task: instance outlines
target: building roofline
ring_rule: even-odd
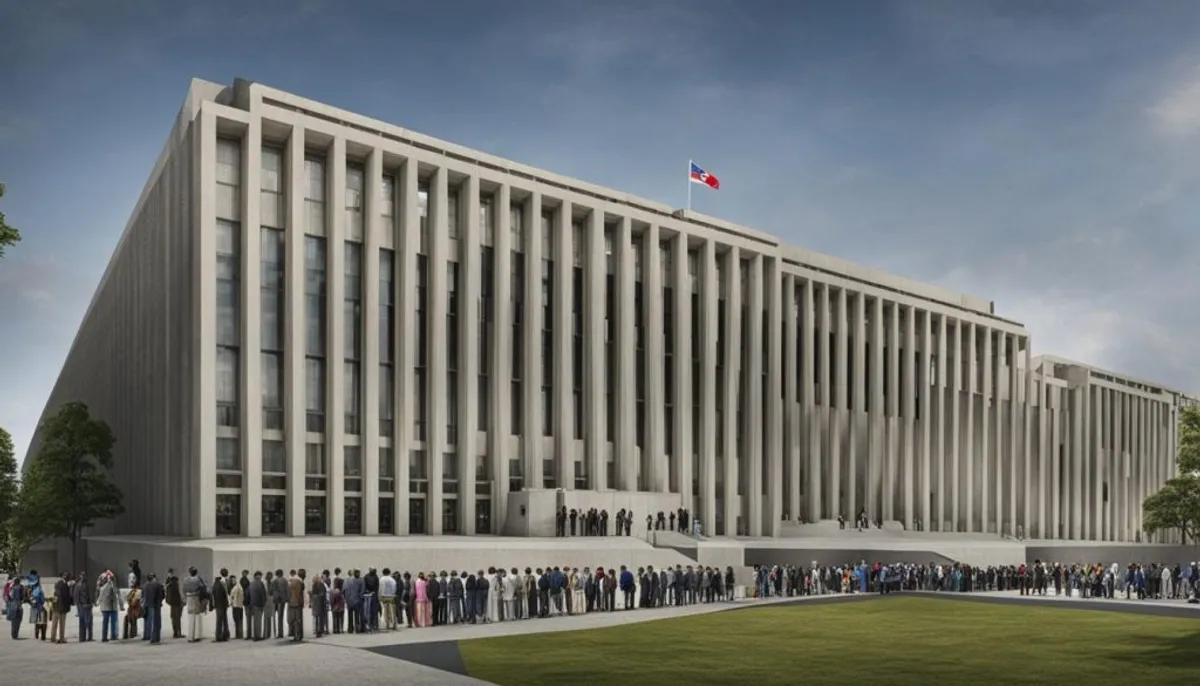
[[[1035,355],[1032,361],[1035,367],[1040,363],[1063,364],[1087,369],[1089,372],[1102,374],[1124,382],[1141,385],[1188,400],[1196,400],[1196,396],[1181,390],[1169,387],[1162,383],[1115,371],[1088,363],[1051,354]]]
[[[946,304],[1016,325],[1020,323],[996,315],[994,301],[917,280],[782,242],[779,237],[768,232],[689,210],[678,209],[666,204],[514,161],[417,132],[394,124],[246,79],[237,79],[234,87],[246,87],[264,99],[281,103],[287,107],[371,134],[401,141],[422,149],[475,165],[487,167],[510,175],[597,198],[607,202],[733,234],[775,249],[785,258],[789,258],[799,265],[833,273],[872,285],[885,287],[912,296]]]

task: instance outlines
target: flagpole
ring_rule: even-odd
[[[693,161],[689,159],[689,169],[686,177],[687,189],[687,198],[686,211],[690,213],[692,201],[692,192],[691,169]]]

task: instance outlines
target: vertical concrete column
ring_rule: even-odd
[[[1007,375],[1008,401],[1006,405],[1008,438],[1006,455],[1007,471],[1006,479],[1007,509],[1010,534],[1015,534],[1018,521],[1017,505],[1018,497],[1018,467],[1020,448],[1018,429],[1021,423],[1020,406],[1021,389],[1018,363],[1020,350],[1018,337],[1013,335],[1009,344],[1009,360],[1006,371]]]
[[[552,404],[554,411],[553,416],[556,484],[558,488],[574,490],[575,451],[573,348],[574,248],[573,207],[569,200],[563,200],[558,214],[557,233],[552,243],[554,252],[553,331],[554,371]]]
[[[376,147],[366,159],[364,180],[363,249],[362,319],[364,323],[362,365],[360,374],[363,397],[361,435],[363,466],[363,532],[367,535],[377,535],[379,522],[380,424],[379,392],[380,294],[380,219],[382,215],[382,151]],[[402,483],[398,477],[394,483]]]
[[[511,400],[513,328],[512,314],[512,260],[511,187],[506,184],[499,186],[493,197],[494,214],[493,219],[493,342],[490,367],[491,389],[491,418],[488,435],[488,447],[491,471],[493,477],[491,507],[493,530],[500,533],[507,518],[510,460],[514,457],[511,453]],[[597,333],[598,344],[602,351],[603,337]],[[602,359],[600,366],[591,368],[603,370]],[[603,441],[603,425],[599,435]],[[601,293],[600,302],[602,308],[604,300]],[[603,260],[603,243],[600,252]],[[603,373],[591,375],[601,377]]]
[[[996,330],[996,351],[993,372],[994,376],[992,408],[994,417],[994,429],[995,443],[992,475],[993,483],[995,532],[1002,535],[1006,533],[1004,517],[1005,512],[1004,487],[1005,464],[1007,457],[1005,437],[1008,433],[1004,408],[1005,402],[1010,390],[1007,384],[1007,376],[1005,369],[1007,362],[1007,334],[1002,330]]]
[[[860,507],[866,499],[864,486],[863,498],[859,497],[860,485],[863,481],[863,473],[870,458],[869,421],[868,415],[866,348],[867,344],[867,316],[865,292],[859,292],[854,297],[852,363],[853,367],[851,395],[852,405],[850,420],[847,484],[847,518],[856,522]],[[863,435],[865,425],[867,436]]]
[[[830,294],[828,284],[820,284],[816,305],[817,322],[816,359],[815,379],[817,383],[817,409],[812,429],[817,436],[816,451],[819,467],[814,476],[817,480],[817,491],[820,497],[820,517],[833,517],[832,510],[834,506],[828,483],[832,470],[830,463],[830,443],[832,414],[830,410],[831,405],[833,365],[831,351],[832,324]]]
[[[981,376],[982,386],[980,395],[982,422],[981,421],[979,480],[981,532],[991,534],[994,521],[991,509],[991,487],[992,463],[994,456],[991,451],[992,439],[992,407],[994,390],[993,381],[993,368],[996,363],[993,350],[993,340],[997,332],[988,327],[981,327],[983,334],[983,357],[981,361],[982,372]]]
[[[1036,488],[1037,500],[1036,535],[1041,538],[1049,538],[1047,502],[1048,476],[1048,461],[1047,454],[1049,441],[1048,430],[1048,405],[1044,369],[1039,367],[1037,374],[1036,390],[1038,395],[1037,404],[1038,435],[1037,446],[1037,469]]]
[[[873,299],[871,307],[870,328],[870,377],[868,407],[869,415],[870,439],[867,470],[867,486],[866,505],[869,518],[873,521],[883,518],[881,503],[882,480],[886,435],[886,417],[884,413],[884,361],[885,339],[883,298],[877,295]]]
[[[1118,536],[1117,541],[1129,541],[1129,496],[1128,483],[1130,475],[1128,467],[1129,445],[1129,397],[1127,393],[1118,390],[1117,395],[1117,472],[1115,481],[1117,485],[1118,522],[1117,529]]]
[[[783,388],[783,417],[784,481],[783,510],[790,519],[798,520],[800,515],[799,470],[800,451],[798,426],[796,413],[798,385],[798,321],[795,277],[790,274],[784,274],[782,286],[783,346],[782,358]]]
[[[741,510],[738,493],[740,444],[738,416],[739,412],[739,389],[742,353],[741,328],[742,301],[740,252],[736,246],[731,246],[726,254],[726,323],[727,331],[723,341],[726,347],[724,354],[725,361],[724,412],[722,419],[724,423],[724,451],[723,498],[725,533],[731,535],[737,533],[738,514]]]
[[[1030,337],[1025,337],[1023,381],[1025,390],[1022,404],[1023,418],[1022,436],[1023,480],[1022,486],[1023,502],[1023,511],[1022,520],[1025,536],[1029,537],[1033,536],[1033,522],[1032,518],[1034,493],[1033,489],[1034,449],[1032,439],[1035,417],[1034,376],[1032,372],[1032,347]]]
[[[1109,532],[1107,495],[1109,476],[1109,453],[1111,446],[1108,395],[1108,389],[1101,386],[1098,390],[1097,426],[1100,438],[1097,447],[1097,487],[1100,494],[1097,500],[1097,506],[1099,520],[1098,531],[1098,540],[1103,541],[1109,540]]]
[[[816,376],[815,364],[816,342],[816,312],[815,283],[810,277],[803,285],[801,304],[801,383],[800,387],[801,413],[804,428],[804,438],[807,442],[807,463],[804,477],[806,520],[812,523],[820,519],[821,466],[820,459],[820,435],[817,423],[817,410],[815,400]]]
[[[194,350],[196,374],[202,379],[214,379],[216,372],[216,285],[215,202],[195,203],[196,241],[193,264],[199,285],[194,291],[195,304],[193,325],[197,338]],[[197,384],[201,390],[194,409],[195,441],[192,479],[198,499],[191,507],[191,529],[204,539],[216,535],[216,406],[214,384]],[[216,119],[212,109],[201,111],[194,135],[196,174],[202,194],[208,197],[215,193],[216,173]]]
[[[937,358],[935,372],[936,378],[934,391],[935,395],[934,409],[936,418],[934,444],[934,459],[936,467],[936,481],[938,485],[936,493],[936,503],[934,520],[938,531],[945,531],[946,517],[947,489],[953,488],[947,481],[946,428],[946,397],[948,385],[946,380],[947,366],[946,362],[948,326],[946,314],[940,314],[937,319],[938,323],[936,353]]]
[[[583,383],[587,424],[585,449],[588,472],[593,490],[603,490],[609,487],[606,468],[608,447],[606,412],[606,387],[608,383],[605,359],[605,335],[606,281],[607,271],[604,215],[603,210],[593,207],[586,223],[586,247],[584,252],[586,293],[584,300],[585,334],[584,341],[586,362]]]
[[[646,475],[648,490],[655,492],[666,492],[668,470],[665,453],[665,420],[664,363],[663,282],[661,264],[660,232],[657,225],[649,224],[642,239],[643,294],[645,349],[646,361],[644,365],[646,396],[645,403],[646,429],[642,450],[643,471]]]
[[[287,225],[285,237],[285,348],[284,371],[285,439],[288,462],[288,517],[287,532],[293,536],[302,536],[305,532],[305,468],[306,460],[305,427],[306,423],[305,400],[305,267],[305,130],[299,126],[294,126],[287,145],[286,161],[287,169],[286,179]]]
[[[425,443],[429,466],[427,504],[427,531],[434,536],[443,534],[443,479],[445,455],[448,447],[447,434],[447,373],[446,344],[452,343],[447,341],[448,283],[448,268],[450,253],[448,203],[449,199],[448,172],[445,167],[438,167],[430,183],[429,216],[427,239],[429,246],[428,273],[429,299],[427,389],[427,427]],[[459,474],[460,483],[465,475]]]
[[[680,232],[674,240],[672,256],[674,307],[675,346],[673,352],[674,374],[674,411],[675,445],[671,457],[673,461],[681,507],[694,511],[695,505],[695,495],[693,485],[693,456],[699,448],[693,444],[693,395],[694,385],[692,377],[693,361],[692,318],[699,315],[692,312],[692,300],[693,288],[689,261],[688,236]]]
[[[785,370],[783,359],[783,283],[779,257],[766,259],[766,300],[767,324],[765,333],[768,337],[767,346],[766,376],[768,405],[763,408],[767,418],[766,459],[759,463],[767,465],[764,474],[767,499],[767,516],[763,531],[764,535],[775,537],[779,535],[783,509],[784,446],[783,427],[785,408],[781,403]]]
[[[542,287],[542,208],[541,193],[534,191],[526,204],[524,215],[525,225],[522,232],[524,243],[525,283],[522,375],[523,409],[523,435],[521,439],[525,487],[538,489],[543,486],[543,457],[542,380],[542,332],[543,326]]]
[[[846,514],[843,509],[845,448],[845,436],[849,422],[848,371],[848,333],[849,325],[847,313],[848,304],[846,288],[839,288],[833,302],[832,325],[828,330],[834,337],[834,351],[827,367],[832,376],[828,377],[832,395],[826,422],[829,449],[827,463],[830,506],[829,516],[834,519],[840,514]]]
[[[981,520],[976,516],[977,488],[975,474],[975,464],[979,454],[975,441],[976,427],[975,397],[979,389],[977,352],[978,348],[978,326],[973,322],[966,322],[965,337],[966,359],[960,370],[966,377],[962,386],[962,393],[966,401],[964,418],[965,430],[959,460],[965,468],[965,477],[963,485],[965,491],[964,530],[969,533],[983,530],[976,524]]]
[[[931,415],[934,411],[934,403],[932,399],[934,389],[929,376],[932,368],[931,353],[933,349],[932,330],[932,312],[926,309],[920,317],[921,337],[918,376],[918,396],[920,405],[919,428],[920,467],[919,506],[917,510],[924,531],[931,530],[932,489],[933,482],[931,472]]]
[[[327,266],[326,274],[327,294],[326,306],[327,342],[325,353],[326,371],[325,442],[329,466],[327,499],[328,531],[329,535],[342,535],[344,531],[344,499],[345,399],[344,364],[346,340],[344,334],[345,264],[345,243],[347,235],[345,215],[346,171],[346,140],[338,135],[330,147],[326,158]]]
[[[701,468],[698,475],[700,496],[700,511],[695,514],[701,518],[703,534],[715,535],[716,509],[716,469],[717,435],[716,431],[717,385],[716,381],[718,312],[720,285],[714,240],[705,239],[700,250],[701,306],[701,331],[706,332],[702,340],[699,391],[701,395],[700,462]]]
[[[636,345],[634,325],[634,307],[635,267],[633,249],[632,223],[628,217],[623,217],[619,221],[613,241],[613,253],[617,260],[616,288],[617,334],[615,338],[617,348],[616,361],[618,384],[617,389],[624,389],[623,393],[630,393],[636,386]],[[629,398],[621,398],[618,394],[615,451],[616,490],[637,491],[638,460],[637,456],[635,415],[636,403]]]
[[[457,313],[459,341],[450,343],[459,345],[457,372],[457,429],[458,515],[459,533],[469,536],[475,534],[476,468],[479,419],[478,392],[481,291],[481,261],[480,192],[479,178],[472,174],[460,186],[458,209],[460,219],[459,260],[459,280]]]
[[[964,520],[961,506],[964,501],[962,480],[965,473],[962,464],[968,452],[963,450],[960,440],[963,434],[962,429],[967,420],[960,411],[963,386],[964,336],[965,323],[961,320],[954,320],[950,347],[952,357],[948,362],[947,370],[950,401],[950,427],[947,459],[949,463],[950,483],[950,506],[949,517],[951,524],[951,531],[962,531]]]
[[[900,439],[900,399],[903,395],[900,383],[900,315],[901,305],[897,302],[892,302],[889,312],[887,347],[887,386],[886,407],[888,419],[887,434],[887,452],[883,480],[883,520],[894,520],[898,517],[895,499],[898,486]]]
[[[916,468],[914,457],[916,421],[915,414],[917,353],[916,348],[916,327],[917,309],[911,305],[904,308],[904,333],[901,396],[903,429],[903,463],[901,469],[903,473],[903,490],[902,503],[904,516],[903,523],[906,528],[912,527],[915,515],[914,504],[914,475]]]
[[[1063,469],[1066,461],[1062,458],[1065,453],[1063,406],[1065,398],[1064,389],[1058,386],[1050,386],[1050,403],[1051,441],[1049,458],[1051,462],[1051,493],[1050,538],[1062,538],[1064,529],[1061,520],[1063,509]]]
[[[746,478],[744,491],[746,500],[741,509],[746,515],[745,526],[751,536],[761,536],[763,529],[763,467],[764,429],[763,382],[762,375],[764,366],[763,349],[764,258],[759,254],[754,254],[748,260],[747,289],[746,297],[747,337],[744,347],[746,382],[741,427],[743,449],[738,456],[745,461],[744,470]]]
[[[1072,388],[1071,425],[1070,483],[1069,539],[1076,540],[1081,539],[1082,501],[1082,474],[1084,430],[1084,421],[1086,414],[1086,386],[1082,385]]]
[[[240,450],[244,480],[242,513],[244,520],[241,530],[249,537],[262,536],[262,413],[261,352],[261,243],[260,186],[262,144],[261,139],[261,118],[251,117],[243,139],[241,185],[242,200],[241,261],[241,334],[240,343],[241,383],[239,400],[240,412]]]
[[[417,260],[420,244],[419,161],[409,156],[402,166],[398,179],[398,232],[395,243],[397,247],[396,255],[399,268],[396,281],[397,335],[399,346],[396,375],[396,427],[394,445],[397,463],[395,503],[397,535],[408,535],[410,527],[410,508],[409,473],[411,465],[411,451],[415,445],[414,427],[417,411],[417,403],[425,402],[425,398],[417,398],[414,392],[417,351]]]

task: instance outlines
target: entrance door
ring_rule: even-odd
[[[425,497],[412,497],[410,500],[409,525],[409,534],[427,534],[426,517],[427,505]]]

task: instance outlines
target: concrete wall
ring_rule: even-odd
[[[132,534],[192,534],[196,529],[195,507],[197,496],[190,477],[194,455],[190,448],[191,400],[195,380],[191,365],[192,257],[194,247],[191,212],[193,201],[193,121],[200,93],[186,102],[98,287],[43,412],[43,419],[53,415],[62,404],[79,400],[87,404],[94,418],[106,421],[115,433],[114,478],[125,495],[125,513],[113,522],[100,522],[94,532],[119,531]],[[41,435],[35,435],[28,454],[33,457],[40,448]]]
[[[845,549],[765,548],[746,548],[745,561],[746,566],[763,565],[799,565],[808,566],[814,561],[822,565],[841,565],[849,562],[856,563],[863,561],[888,563],[892,562],[952,564],[952,560],[932,552],[905,550],[897,551],[849,548]]]
[[[1200,559],[1200,546],[1148,545],[1127,545],[1065,546],[1041,545],[1027,547],[1026,554],[1027,564],[1036,560],[1074,564],[1093,564],[1098,563],[1108,565],[1114,563],[1125,565],[1132,563],[1148,564],[1153,563],[1164,563],[1172,565],[1179,563],[1190,563]]]
[[[178,572],[193,565],[210,577],[221,566],[233,571],[249,570],[304,569],[311,571],[336,568],[397,568],[412,572],[436,570],[476,570],[492,566],[510,568],[557,566],[584,567],[654,566],[658,567],[695,564],[693,560],[672,550],[654,549],[643,541],[624,537],[556,539],[552,542],[499,538],[416,538],[391,540],[379,537],[325,538],[318,542],[311,539],[273,539],[267,546],[237,546],[220,541],[196,542],[144,542],[101,539],[89,541],[89,569],[125,572],[131,559],[139,559],[143,571],[161,573],[172,567]]]
[[[622,508],[633,513],[631,536],[645,539],[648,533],[645,519],[648,514],[656,516],[658,512],[670,513],[678,507],[678,496],[666,493],[657,493],[618,491],[596,491],[537,489],[508,493],[507,517],[504,525],[503,534],[509,536],[554,537],[555,533],[555,513],[564,507],[584,512],[592,508],[609,513],[609,531],[615,531],[615,516]]]

